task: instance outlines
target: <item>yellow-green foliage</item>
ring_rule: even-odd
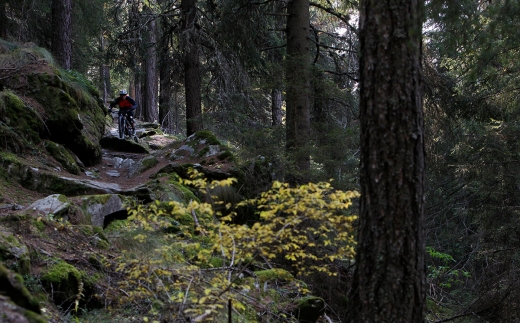
[[[248,266],[254,262],[280,257],[290,264],[291,270],[302,273],[324,271],[332,275],[328,267],[333,261],[354,257],[352,223],[356,217],[348,214],[348,209],[357,193],[334,190],[330,183],[307,184],[292,189],[286,184],[276,182],[269,191],[262,194],[260,198],[242,202],[254,205],[259,211],[260,221],[251,226],[239,225],[230,222],[234,214],[218,219],[211,205],[192,200],[186,204],[174,201],[166,203],[155,202],[147,206],[139,206],[129,211],[131,220],[141,228],[150,231],[143,231],[135,238],[143,242],[152,235],[157,235],[161,227],[178,226],[179,230],[173,235],[169,235],[173,242],[138,258],[123,255],[115,269],[125,277],[117,288],[110,291],[122,304],[140,304],[140,309],[155,320],[170,320],[181,312],[195,321],[216,319],[221,316],[230,298],[242,321],[249,317],[246,304],[259,302],[252,297],[235,291],[257,288],[258,292],[249,295],[262,295],[261,287],[252,287],[243,276]],[[234,184],[234,179],[230,179],[208,183],[199,173],[193,171],[191,180],[184,180],[182,184],[194,186],[205,192],[219,186],[228,186]],[[265,282],[274,274],[289,284],[293,283],[293,277],[287,270],[275,269],[251,274],[259,281]],[[307,289],[298,287],[301,297],[308,293]],[[289,322],[287,318],[278,322]],[[275,312],[270,313],[280,318]]]
[[[320,271],[332,274],[325,265],[335,260],[354,257],[354,243],[352,223],[357,217],[346,214],[346,210],[351,206],[353,198],[357,197],[359,193],[348,191],[335,191],[329,183],[311,183],[292,188],[287,184],[275,182],[271,190],[262,194],[260,198],[244,202],[252,204],[260,211],[261,222],[257,222],[252,227],[222,223],[213,234],[216,241],[221,243],[216,247],[239,261],[258,256],[262,256],[271,259],[275,258],[279,255],[292,262],[293,268],[303,273],[309,273],[315,271]]]

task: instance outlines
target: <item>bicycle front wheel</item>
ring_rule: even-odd
[[[118,121],[118,129],[119,139],[124,139],[125,137],[124,130],[125,132],[126,121],[124,117],[124,115],[120,115]]]

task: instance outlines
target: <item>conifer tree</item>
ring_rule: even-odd
[[[52,0],[52,22],[53,26],[52,33],[52,52],[59,65],[65,69],[71,69],[72,57],[72,4],[71,0]]]
[[[357,323],[366,322],[424,322],[425,294],[425,241],[423,225],[423,208],[424,140],[421,81],[422,0],[393,0],[389,1],[363,0],[360,7],[360,96],[361,128],[361,196],[357,255],[353,285],[349,297],[349,308],[347,322]]]

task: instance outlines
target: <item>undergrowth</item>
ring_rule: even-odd
[[[114,261],[105,263],[119,275],[119,284],[109,289],[107,297],[114,311],[114,315],[124,312],[142,317],[144,321],[192,322],[205,321],[224,321],[231,310],[234,322],[294,322],[298,303],[293,301],[312,294],[308,286],[301,280],[307,275],[319,272],[334,276],[330,266],[354,257],[353,224],[356,217],[347,210],[358,193],[333,190],[331,183],[308,184],[293,188],[283,183],[275,182],[271,189],[256,199],[247,200],[239,203],[254,206],[258,211],[260,220],[251,226],[234,223],[235,211],[224,217],[214,210],[211,205],[193,200],[186,204],[173,201],[166,203],[156,202],[146,206],[138,206],[131,210],[128,225],[120,228],[119,239],[132,239],[134,243],[127,242],[122,244],[127,249]],[[208,183],[199,172],[193,171],[191,180],[183,180],[183,184],[208,192],[219,186],[231,186],[234,182],[234,178]]]

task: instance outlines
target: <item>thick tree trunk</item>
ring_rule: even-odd
[[[197,17],[196,0],[182,0],[181,5],[181,9],[183,17],[183,22],[182,26],[183,32],[182,38],[183,38],[184,63],[185,81],[186,111],[186,124],[187,136],[203,129],[201,99],[201,81],[198,42],[198,33],[196,25]]]
[[[71,0],[52,0],[52,20],[53,24],[52,33],[52,52],[58,64],[65,69],[71,69],[72,47],[72,7]]]
[[[168,50],[163,48],[160,61],[161,61],[160,68],[160,83],[159,106],[159,122],[162,128],[168,133],[173,133],[172,114],[173,114],[172,103],[173,103],[172,90],[173,85],[171,79],[171,62],[169,56]]]
[[[289,177],[288,181],[293,183],[304,182],[308,180],[308,172],[310,168],[310,157],[309,152],[304,148],[308,143],[310,135],[310,84],[309,80],[310,58],[308,35],[310,21],[309,4],[309,0],[294,0],[288,2],[287,7],[288,18],[287,23],[287,47],[286,70],[287,91],[286,104],[287,113],[286,118],[286,149],[289,157],[292,164],[288,170]]]
[[[159,49],[160,56],[159,59],[159,74],[160,82],[159,105],[159,122],[163,130],[167,133],[174,134],[173,117],[173,92],[172,94],[173,86],[172,78],[173,66],[173,61],[171,57],[171,40],[172,30],[170,26],[169,19],[166,17],[162,17],[160,21],[160,30],[161,35]],[[160,3],[166,5],[165,0],[160,0]]]
[[[421,89],[421,37],[423,0],[365,0],[361,2],[360,21],[360,103],[361,125],[361,202],[358,247],[353,286],[349,298],[349,308],[347,322],[363,323],[386,322],[397,323],[424,322],[425,278],[423,212],[424,134]]]
[[[145,71],[143,107],[143,111],[144,121],[151,122],[158,121],[159,118],[158,113],[158,87],[157,66],[156,33],[157,31],[155,19],[151,19],[147,25],[147,38],[145,64]]]

